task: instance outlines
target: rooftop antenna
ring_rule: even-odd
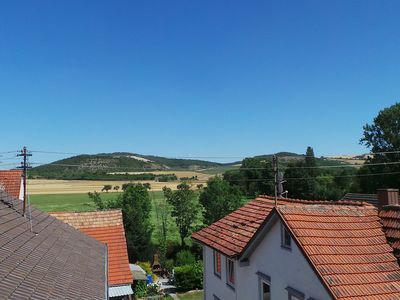
[[[282,196],[288,192],[286,191],[284,191],[283,187],[283,183],[287,182],[284,180],[284,176],[283,172],[278,172],[278,197],[280,198],[284,197]]]
[[[23,214],[24,218],[26,215],[26,211],[27,193],[27,169],[31,168],[27,161],[27,157],[28,157],[33,155],[30,153],[29,154],[25,145],[19,154],[16,155],[19,157],[23,157],[23,162],[22,160],[21,165],[16,169],[22,169],[23,171],[23,176],[22,174],[23,182]]]
[[[273,155],[273,159],[272,160],[273,164],[274,178],[274,183],[275,201],[275,206],[277,206],[278,198],[278,159],[277,155]]]

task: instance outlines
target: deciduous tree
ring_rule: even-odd
[[[195,193],[188,184],[184,182],[178,185],[176,191],[172,191],[170,188],[164,187],[163,191],[168,203],[172,205],[172,209],[171,214],[175,221],[179,230],[181,241],[182,247],[185,247],[185,243],[184,239],[190,235],[192,228],[196,221],[200,210],[200,206]]]
[[[400,187],[400,174],[390,174],[374,176],[369,176],[369,174],[390,173],[395,173],[400,172],[400,165],[392,162],[400,162],[400,102],[396,104],[380,111],[374,119],[372,124],[367,124],[363,127],[364,131],[363,136],[359,142],[371,149],[372,155],[368,159],[364,166],[359,171],[359,184],[362,191],[367,192],[374,192],[379,188],[391,187],[396,188]],[[389,163],[386,165],[374,165],[378,163]]]
[[[207,186],[203,188],[199,198],[200,203],[203,205],[204,209],[203,213],[204,219],[204,223],[208,225],[216,221],[225,216],[236,209],[242,205],[242,195],[240,189],[236,186],[231,186],[228,182],[224,181],[220,176],[216,176],[211,178],[207,182]]]

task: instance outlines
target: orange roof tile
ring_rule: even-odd
[[[392,246],[395,256],[400,260],[400,205],[389,205],[383,207],[379,213],[382,223],[385,234],[389,244]]]
[[[52,212],[50,214],[57,218],[87,234],[104,243],[108,245],[108,281],[110,285],[130,284],[133,280],[132,274],[129,267],[129,262],[121,210],[108,210],[106,211],[84,212],[76,212],[72,213],[68,212]]]
[[[6,192],[11,196],[17,198],[19,198],[20,194],[21,184],[21,179],[22,171],[20,170],[0,170],[0,189],[4,190]]]
[[[282,205],[278,207],[278,212],[292,232],[302,250],[323,280],[333,293],[336,299],[400,299],[400,269],[383,233],[377,209],[372,206],[331,205],[327,204],[317,205],[296,205]]]
[[[334,298],[343,300],[358,299],[400,299],[400,269],[385,238],[377,209],[370,204],[341,201],[336,202],[320,201],[311,201],[287,199],[279,199],[277,209],[274,209],[274,199],[270,197],[259,197],[229,215],[207,227],[193,234],[194,239],[229,256],[240,256],[250,243],[257,232],[266,221],[272,212],[278,214],[291,232],[293,237],[309,262]]]

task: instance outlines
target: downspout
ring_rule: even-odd
[[[106,243],[105,246],[105,278],[105,299],[107,300],[109,299],[109,295],[108,278],[108,247]]]

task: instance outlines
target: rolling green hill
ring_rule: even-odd
[[[241,161],[226,163],[220,163],[200,160],[168,158],[164,157],[149,155],[143,155],[125,152],[117,152],[115,153],[102,153],[91,155],[80,155],[71,157],[33,168],[29,172],[29,177],[34,178],[63,179],[84,179],[88,180],[95,179],[111,179],[120,180],[124,179],[137,180],[143,180],[146,178],[135,178],[139,175],[126,175],[125,172],[148,172],[161,170],[174,171],[189,170],[194,171],[198,171],[209,174],[221,174],[228,170],[234,170],[240,168]],[[300,159],[304,159],[304,155],[288,152],[278,152],[280,168],[284,168],[289,163]],[[317,165],[321,166],[334,165],[340,165],[345,163],[324,158],[316,158]],[[273,154],[253,156],[257,159],[271,161]],[[109,173],[120,173],[113,175]]]
[[[140,172],[162,170],[195,170],[211,168],[221,166],[220,163],[199,160],[187,159],[175,159],[155,156],[134,154],[134,153],[119,152],[117,153],[103,153],[92,155],[79,155],[60,160],[33,168],[28,172],[31,178],[67,179],[112,179],[110,173]]]

